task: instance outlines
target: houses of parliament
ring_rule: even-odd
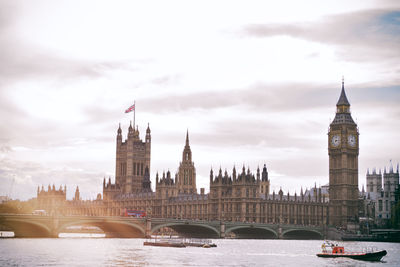
[[[147,217],[230,221],[311,225],[332,225],[345,228],[358,217],[358,169],[359,135],[357,126],[350,113],[350,106],[342,81],[342,86],[335,117],[330,125],[328,135],[329,177],[329,191],[316,187],[298,194],[290,195],[281,191],[271,193],[267,165],[252,171],[244,166],[238,169],[234,166],[231,172],[211,169],[209,175],[209,193],[205,194],[205,188],[198,189],[196,185],[196,170],[193,159],[189,136],[187,131],[181,159],[177,173],[173,174],[169,171],[155,174],[155,192],[152,191],[150,178],[151,162],[151,131],[149,125],[146,130],[144,141],[140,138],[139,129],[129,125],[126,139],[124,141],[121,126],[117,128],[116,143],[116,156],[115,181],[103,179],[103,195],[99,194],[96,200],[81,200],[78,187],[73,200],[66,200],[65,188],[58,190],[49,187],[48,191],[38,188],[37,199],[38,208],[45,209],[50,213],[60,213],[66,215],[87,215],[120,216],[127,210],[145,211]]]

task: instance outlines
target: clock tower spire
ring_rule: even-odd
[[[340,96],[336,105],[337,107],[335,118],[330,125],[328,135],[329,172],[329,212],[330,224],[346,228],[350,224],[357,221],[358,217],[358,166],[359,144],[359,135],[357,126],[352,117],[350,111],[350,104],[345,93],[344,80],[342,80],[342,87]]]

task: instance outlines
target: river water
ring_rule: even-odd
[[[71,236],[55,239],[38,238],[40,239],[6,238],[0,239],[0,266],[130,266],[259,266],[382,266],[400,266],[400,243],[348,242],[341,242],[345,247],[355,250],[365,247],[374,247],[387,250],[388,255],[383,258],[381,262],[367,262],[348,259],[330,259],[318,258],[315,254],[320,252],[321,246],[321,241],[313,240],[248,240],[216,239],[212,241],[217,244],[217,248],[198,248],[194,247],[180,248],[159,247],[143,246],[144,239],[119,239],[75,237]]]

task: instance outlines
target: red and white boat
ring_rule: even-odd
[[[366,249],[365,251],[359,252],[346,252],[343,246],[339,246],[335,244],[327,242],[322,244],[322,253],[318,253],[317,255],[318,257],[329,258],[345,257],[359,260],[374,261],[380,261],[382,257],[386,255],[387,254],[386,250],[380,250]],[[331,250],[327,249],[331,248]]]

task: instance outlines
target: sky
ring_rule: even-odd
[[[367,168],[383,168],[400,161],[400,1],[104,1],[0,1],[0,194],[23,200],[35,197],[38,185],[67,185],[67,198],[71,199],[78,185],[83,199],[94,199],[102,190],[102,179],[110,177],[114,182],[117,127],[120,122],[124,138],[134,114],[123,111],[136,101],[136,123],[143,139],[148,123],[152,133],[151,176],[153,190],[156,172],[177,171],[182,155],[187,129],[197,174],[197,187],[209,188],[209,172],[245,166],[254,172],[258,166],[267,165],[272,189],[299,193],[301,189],[327,184],[329,180],[328,157],[328,127],[334,117],[343,75],[353,118],[358,125],[360,134],[359,188],[364,184]]]

